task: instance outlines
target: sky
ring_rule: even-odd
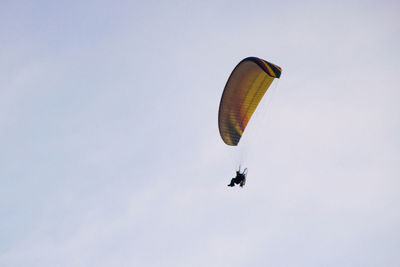
[[[400,266],[400,108],[398,104],[400,77],[400,5],[398,1],[207,1],[92,1],[17,1],[1,0],[0,8],[0,267],[50,266],[131,266],[308,266],[345,267]],[[236,64],[247,56],[257,56],[282,67],[282,76],[268,91],[251,120],[237,148],[225,145],[219,135],[217,121],[219,103],[225,83]],[[226,187],[240,164],[249,169],[246,187]]]

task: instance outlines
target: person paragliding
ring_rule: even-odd
[[[257,57],[247,57],[238,63],[230,75],[223,91],[219,107],[218,124],[220,135],[225,144],[231,146],[238,146],[240,140],[250,119],[264,95],[274,80],[280,78],[282,69],[276,65]],[[228,186],[232,187],[238,184],[242,187],[245,185],[246,180],[247,168],[241,173],[240,168],[236,173],[236,177],[232,179]]]
[[[234,188],[235,184],[239,184],[241,188],[242,187],[244,186],[246,182],[247,168],[244,169],[242,173],[240,170],[240,166],[238,171],[236,171],[236,177],[232,178],[230,184],[227,185]]]

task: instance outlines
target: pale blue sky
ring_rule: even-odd
[[[0,1],[0,266],[100,266],[362,266],[399,266],[400,228],[400,109],[399,105],[400,33],[400,5],[394,1],[45,1]],[[257,56],[283,67],[282,78],[266,96],[249,125],[238,148],[227,147],[220,139],[217,124],[218,106],[224,85],[235,65],[246,56]],[[246,188],[226,188],[240,160],[250,169]]]

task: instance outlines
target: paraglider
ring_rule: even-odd
[[[272,83],[275,78],[280,78],[281,72],[280,67],[257,57],[247,57],[238,63],[232,72],[225,86],[220,102],[218,120],[218,124],[220,135],[225,144],[232,146],[237,146],[250,119],[262,98]],[[245,182],[246,174],[239,176],[235,177],[229,186],[234,186],[235,182],[240,178],[244,181],[243,186]]]
[[[227,185],[231,187],[235,186],[235,184],[239,184],[241,188],[242,187],[244,186],[246,182],[247,168],[244,169],[242,173],[240,170],[240,166],[238,171],[236,171],[236,177],[232,178],[230,184]]]

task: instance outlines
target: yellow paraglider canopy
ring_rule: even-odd
[[[273,64],[259,58],[253,57],[249,57],[242,60],[235,68],[232,72],[225,86],[220,103],[218,121],[220,134],[224,142],[228,145],[236,146],[238,143],[251,117],[262,98],[274,79],[280,77],[281,73],[281,68]]]

